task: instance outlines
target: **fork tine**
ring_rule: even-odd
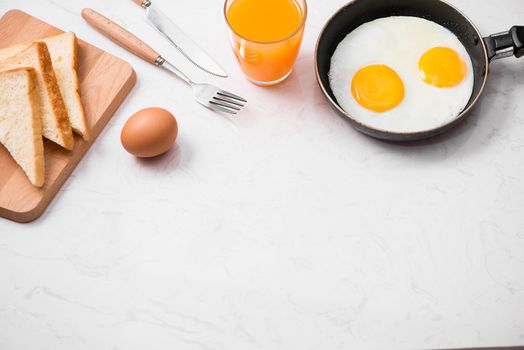
[[[209,102],[211,103],[237,111],[238,111],[242,110],[239,107],[226,102],[223,102],[217,99],[215,99],[212,101]]]
[[[234,105],[240,107],[244,107],[244,104],[240,103],[235,100],[221,96],[220,94],[218,98],[216,95],[213,99],[221,102]]]
[[[247,103],[247,100],[237,95],[236,95],[224,90],[220,90],[216,93],[219,95],[225,96],[230,98],[234,99]]]
[[[210,107],[211,108],[215,110],[220,111],[231,114],[236,114],[238,110],[232,109],[229,108],[217,103],[213,101],[209,101]]]

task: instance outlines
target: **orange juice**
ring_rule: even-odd
[[[232,3],[227,12],[227,17],[232,28],[240,35],[247,39],[262,42],[270,42],[277,41],[290,36],[299,28],[302,20],[302,16],[300,8],[294,0],[237,0]]]
[[[306,13],[306,5],[304,0],[227,0],[225,10],[226,18],[230,28],[230,37],[236,57],[243,71],[253,82],[264,85],[268,85],[280,82],[290,74],[299,49],[302,38]]]

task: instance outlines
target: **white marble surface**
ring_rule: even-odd
[[[250,106],[236,122],[217,116],[195,104],[186,85],[121,49],[85,24],[78,14],[83,6],[90,6],[126,25],[170,57],[175,53],[141,18],[141,9],[129,1],[1,0],[0,14],[18,7],[129,61],[137,72],[138,83],[41,219],[25,226],[0,219],[0,349],[127,349],[233,350],[262,349],[405,349],[472,346],[524,345],[524,60],[509,59],[494,64],[485,96],[469,121],[450,133],[428,143],[396,145],[379,142],[359,134],[331,111],[318,90],[312,69],[315,40],[324,22],[346,0],[309,0],[310,12],[303,46],[293,76],[283,85],[267,90],[252,85],[243,78],[228,46],[220,0],[178,1],[154,0],[222,62],[232,76],[222,84],[247,96]],[[140,162],[124,152],[119,143],[120,129],[131,114],[146,106],[162,106],[175,113],[181,128],[177,147],[161,159]],[[486,34],[508,29],[511,25],[524,22],[523,0],[453,0]]]

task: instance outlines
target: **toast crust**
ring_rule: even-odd
[[[33,185],[40,187],[44,186],[45,178],[45,162],[43,142],[41,131],[42,131],[41,118],[39,114],[39,106],[40,102],[36,87],[37,75],[36,71],[32,68],[26,68],[29,74],[28,95],[32,106],[33,120],[33,142],[35,150],[34,166],[36,170],[35,177]]]
[[[89,129],[87,123],[87,119],[81,98],[81,94],[80,85],[78,77],[78,40],[75,33],[70,32],[73,36],[73,47],[74,45],[73,53],[74,51],[73,58],[73,67],[71,67],[74,72],[75,84],[75,95],[81,116],[81,122],[83,125],[83,130],[75,130],[82,135],[82,136],[87,142],[90,138],[90,134]]]
[[[39,49],[41,53],[40,57],[43,70],[43,78],[46,83],[45,86],[51,103],[50,104],[56,119],[57,127],[62,138],[62,146],[68,150],[72,150],[74,145],[74,139],[72,133],[71,124],[67,112],[56,78],[52,64],[52,61],[47,46],[44,42],[36,42],[28,46],[34,45],[38,45]]]

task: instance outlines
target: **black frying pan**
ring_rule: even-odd
[[[316,72],[318,83],[330,103],[337,113],[349,120],[356,129],[370,136],[391,141],[413,141],[429,138],[445,132],[465,119],[482,94],[487,78],[489,63],[493,60],[514,55],[518,57],[524,56],[524,27],[515,26],[510,31],[483,38],[477,29],[468,18],[452,6],[440,0],[355,0],[339,10],[326,24],[319,37],[316,49]],[[474,86],[472,96],[464,110],[453,120],[448,123],[437,128],[413,133],[402,133],[385,131],[370,127],[359,122],[341,108],[337,103],[329,84],[328,76],[331,58],[339,42],[349,33],[361,25],[375,19],[390,16],[410,16],[421,17],[437,23],[451,30],[459,39],[465,47],[472,59],[474,74]]]

